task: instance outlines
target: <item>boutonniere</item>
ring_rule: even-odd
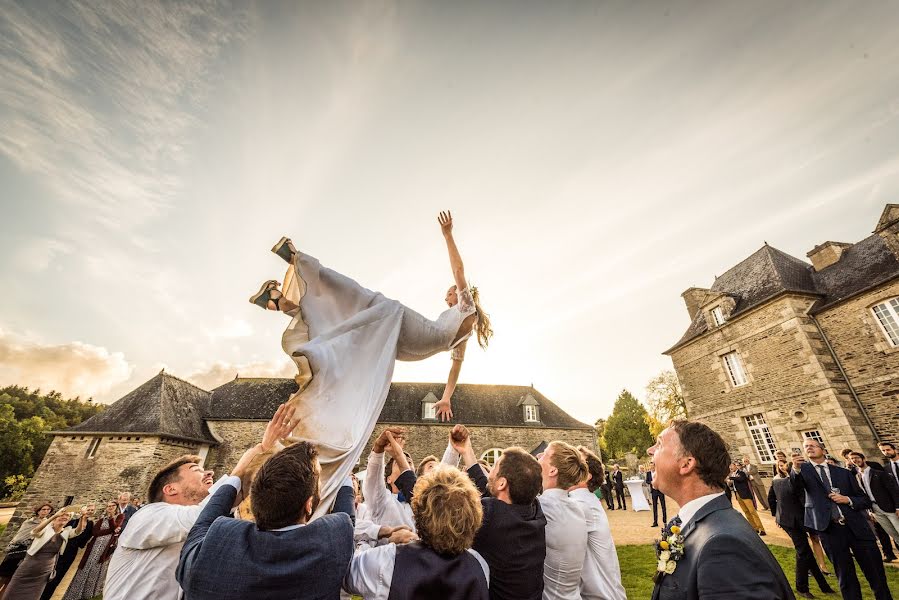
[[[684,539],[681,528],[677,525],[671,525],[670,528],[667,527],[662,530],[660,539],[655,542],[656,553],[658,561],[657,566],[657,571],[653,578],[654,582],[659,582],[664,575],[674,573],[678,562],[684,556]]]

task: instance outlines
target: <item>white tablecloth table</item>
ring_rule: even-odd
[[[643,482],[639,480],[626,480],[624,482],[628,489],[630,494],[632,510],[637,511],[650,511],[651,509],[643,493]]]

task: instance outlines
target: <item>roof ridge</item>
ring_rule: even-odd
[[[189,381],[166,372],[162,371],[159,375],[175,380],[190,386],[198,390],[202,391],[206,393],[211,393],[211,391],[204,389]]]

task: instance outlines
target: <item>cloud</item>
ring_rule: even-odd
[[[293,362],[286,359],[282,361],[259,361],[235,364],[222,361],[217,361],[210,364],[203,364],[194,372],[186,376],[185,379],[204,389],[210,390],[232,380],[237,376],[244,377],[291,378],[297,374],[297,369]]]
[[[228,339],[248,337],[253,334],[253,328],[246,320],[225,316],[219,325],[206,331],[206,335],[213,341]]]
[[[72,245],[61,240],[52,238],[38,237],[21,243],[14,253],[12,263],[29,272],[41,272],[47,269],[51,262],[60,255],[70,254],[73,250]]]
[[[160,3],[111,0],[103,2],[83,2],[52,6],[40,3],[5,3],[0,25],[0,121],[0,151],[24,171],[39,176],[58,198],[77,208],[89,208],[82,218],[107,230],[126,231],[163,211],[181,184],[178,171],[188,155],[185,136],[196,123],[210,88],[210,72],[221,51],[245,30],[247,14],[213,2],[184,2]]]
[[[127,363],[123,354],[119,352],[111,352],[105,348],[76,341],[62,344],[50,344],[10,333],[0,329],[0,385],[21,385],[48,391],[55,390],[67,397],[79,396],[83,398],[99,396],[128,379],[132,372],[132,366]]]

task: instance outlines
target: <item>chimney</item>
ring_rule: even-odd
[[[705,301],[711,290],[703,288],[693,287],[689,288],[681,294],[685,302],[691,320],[693,320],[701,307],[705,302]]]
[[[807,256],[811,261],[815,271],[820,271],[838,262],[844,250],[852,246],[852,244],[831,241],[827,241],[817,246],[810,251]]]

